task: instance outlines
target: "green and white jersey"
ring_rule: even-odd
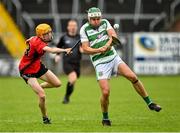
[[[83,25],[80,30],[81,42],[89,42],[91,48],[99,48],[103,46],[108,42],[109,38],[107,31],[107,30],[112,29],[112,27],[107,19],[102,19],[101,22],[100,26],[96,29],[91,26],[88,22]],[[117,54],[113,46],[110,50],[104,53],[101,53],[90,55],[91,60],[94,66],[95,67],[100,64],[103,64],[109,62],[115,58]]]

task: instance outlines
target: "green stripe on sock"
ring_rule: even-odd
[[[152,103],[152,101],[149,97],[148,95],[147,97],[142,98],[144,99],[144,100],[147,104],[148,105]]]

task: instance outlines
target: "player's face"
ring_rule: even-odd
[[[67,30],[69,35],[74,36],[77,34],[78,29],[77,22],[75,21],[69,21],[68,23]]]
[[[101,18],[99,17],[93,17],[95,18],[91,18],[90,17],[89,22],[92,26],[96,28],[99,27],[99,26],[101,22]]]
[[[47,42],[51,42],[53,38],[52,32],[51,31],[47,33],[42,35],[42,37],[43,41]]]

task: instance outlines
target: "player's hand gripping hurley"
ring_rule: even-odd
[[[81,40],[78,40],[70,49],[70,51],[65,54],[67,55],[71,54],[74,49],[81,43]]]

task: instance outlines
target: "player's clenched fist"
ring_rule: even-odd
[[[66,48],[65,51],[67,55],[71,54],[72,52],[72,48]]]

